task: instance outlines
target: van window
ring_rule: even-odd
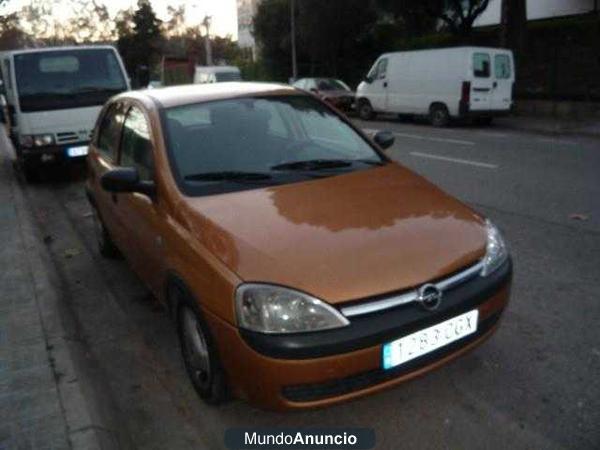
[[[500,55],[495,55],[495,77],[498,79],[507,79],[511,77],[511,65],[509,56],[505,54]]]
[[[377,78],[380,79],[386,79],[388,61],[387,58],[385,58],[380,60],[377,66]]]
[[[118,147],[121,134],[121,128],[124,118],[124,113],[122,104],[117,103],[112,105],[103,116],[99,128],[97,146],[100,153],[105,157],[112,161],[116,160],[116,150]]]
[[[480,78],[489,78],[491,70],[490,69],[490,58],[489,54],[485,53],[475,53],[473,56],[473,68],[474,76]]]
[[[141,110],[136,107],[132,107],[126,117],[123,127],[123,135],[121,143],[121,152],[120,165],[128,167],[135,167],[138,171],[140,180],[145,181],[152,180],[154,176],[154,161],[149,129],[147,121]]]

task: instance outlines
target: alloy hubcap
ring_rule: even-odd
[[[208,383],[210,379],[210,360],[206,338],[194,313],[189,307],[185,307],[182,313],[183,327],[183,332],[184,348],[188,365],[193,376],[198,383],[204,385]]]

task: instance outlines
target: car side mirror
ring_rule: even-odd
[[[132,193],[137,192],[148,196],[154,198],[156,194],[156,187],[154,181],[140,181],[138,169],[131,167],[119,167],[108,171],[101,176],[101,185],[106,191],[114,193]]]
[[[373,139],[376,144],[383,149],[387,149],[393,145],[395,141],[395,137],[393,133],[389,131],[379,131],[374,135]]]

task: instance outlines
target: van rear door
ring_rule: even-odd
[[[512,102],[512,86],[514,82],[514,67],[512,59],[512,54],[509,52],[496,52],[493,56],[493,89],[491,95],[491,109],[495,111],[507,111],[511,108]]]
[[[471,86],[471,94],[470,111],[489,111],[491,108],[491,100],[493,85],[494,81],[492,77],[492,63],[490,51],[478,50],[472,54],[471,71],[471,77],[472,81]]]

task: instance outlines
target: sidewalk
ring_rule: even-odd
[[[0,129],[0,446],[0,450],[27,449],[117,449],[116,439],[104,425],[107,421],[101,398],[103,389],[93,363],[88,357],[84,342],[80,340],[76,322],[66,309],[62,297],[60,277],[52,270],[52,263],[38,235],[23,191],[16,180],[9,154],[10,148],[5,133]]]
[[[586,122],[542,117],[518,116],[512,116],[508,117],[500,118],[495,119],[495,124],[502,127],[518,130],[535,132],[547,134],[577,135],[596,138],[600,138],[600,121],[596,120]]]

